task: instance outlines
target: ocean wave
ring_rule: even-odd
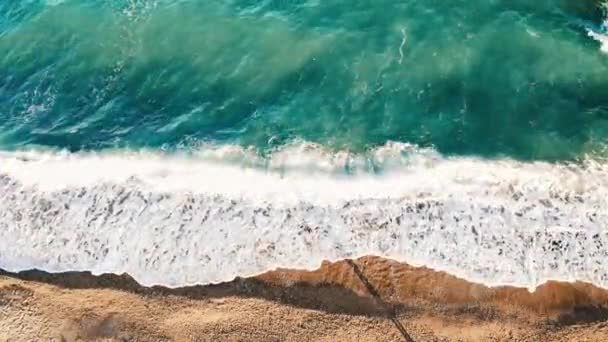
[[[590,29],[587,29],[588,35],[600,43],[600,50],[605,53],[608,53],[608,19],[605,19],[600,27],[600,33]],[[605,17],[608,12],[608,2],[604,2],[601,6],[603,10]]]
[[[0,267],[13,271],[36,268],[50,271],[87,270],[96,273],[128,273],[144,284],[174,286],[215,283],[280,267],[315,269],[321,262],[372,254],[446,271],[469,280],[491,285],[518,285],[532,288],[547,280],[582,280],[608,288],[608,233],[604,228],[608,219],[606,162],[590,159],[577,163],[520,162],[508,159],[487,160],[470,157],[444,157],[433,150],[392,142],[364,153],[333,152],[311,143],[292,144],[266,156],[235,146],[202,147],[196,152],[181,155],[147,151],[115,151],[83,153],[32,151],[6,152],[0,153]]]
[[[507,156],[528,160],[569,160],[608,140],[608,61],[585,29],[602,36],[602,14],[595,1],[463,0],[447,2],[357,1],[277,1],[83,0],[61,1],[31,1],[5,1],[0,3],[0,90],[0,147],[7,150],[36,145],[77,151],[113,148],[161,148],[201,141],[242,144],[264,150],[299,138],[332,147],[360,150],[392,140],[432,146],[445,155]]]

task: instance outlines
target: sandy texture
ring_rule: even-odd
[[[381,258],[367,257],[358,260],[324,264],[314,272],[279,270],[248,279],[237,279],[229,283],[174,289],[141,287],[128,276],[105,275],[96,277],[86,273],[50,274],[36,271],[0,275],[0,341],[74,341],[78,340],[133,341],[398,341],[410,338],[416,341],[537,341],[541,340],[584,341],[608,341],[608,292],[584,283],[548,283],[533,293],[517,288],[489,288],[424,268],[416,268]]]

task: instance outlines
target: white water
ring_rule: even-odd
[[[491,285],[506,284],[533,288],[546,280],[582,280],[608,288],[608,164],[589,161],[580,165],[569,165],[466,158],[445,158],[431,150],[420,150],[405,144],[392,143],[363,155],[329,152],[310,144],[293,145],[264,159],[238,147],[204,148],[194,155],[166,155],[150,152],[107,152],[99,154],[74,154],[54,152],[13,152],[0,154],[0,267],[12,271],[36,268],[48,271],[88,270],[96,274],[127,272],[144,285],[180,286],[213,283],[256,274],[278,267],[316,269],[323,259],[333,260],[371,254],[446,271],[475,282]],[[384,170],[380,175],[366,172],[371,166]]]
[[[600,43],[600,50],[604,53],[608,53],[608,35],[599,33],[589,30],[588,31],[588,35]]]
[[[590,29],[587,29],[588,35],[595,40],[600,43],[600,51],[608,54],[608,34],[605,33],[608,32],[608,19],[605,19],[601,27],[602,32],[596,32]],[[605,2],[601,5],[605,14],[608,14],[608,2]]]

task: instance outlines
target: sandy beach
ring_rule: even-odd
[[[527,289],[510,287],[490,288],[425,268],[419,268],[376,257],[365,257],[354,261],[326,262],[316,271],[277,270],[251,278],[240,278],[228,283],[172,289],[160,287],[142,287],[127,275],[106,275],[96,276],[86,273],[51,274],[38,271],[31,271],[14,274],[3,272],[0,278],[0,341],[299,341],[505,341],[604,341],[608,339],[608,291],[583,283],[547,283],[531,293]]]

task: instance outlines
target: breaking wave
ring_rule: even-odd
[[[4,152],[0,154],[0,267],[13,271],[36,268],[48,271],[88,270],[94,273],[128,273],[145,285],[161,284],[168,286],[215,283],[280,267],[316,269],[323,260],[334,260],[372,254],[429,267],[490,285],[510,284],[532,288],[547,280],[582,280],[608,288],[608,231],[604,230],[608,217],[608,164],[596,158],[576,163],[520,162],[508,159],[487,160],[470,157],[445,157],[430,149],[420,149],[408,144],[390,143],[364,153],[334,152],[313,144],[298,142],[261,157],[253,151],[236,146],[204,147],[188,154],[166,154],[156,151],[115,151],[80,153],[49,151]]]

